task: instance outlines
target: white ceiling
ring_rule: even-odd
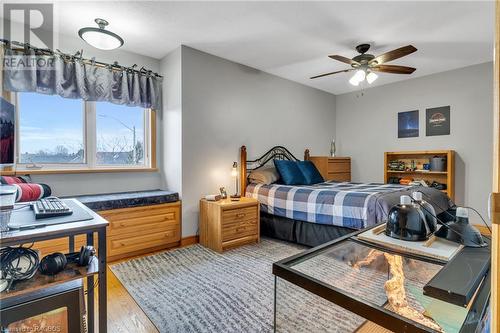
[[[379,85],[493,60],[494,16],[494,1],[452,2],[421,1],[415,2],[361,2],[357,1],[341,2],[123,2],[99,1],[95,2],[66,2],[57,4],[60,34],[75,36],[81,27],[94,25],[92,20],[97,17],[104,18],[110,22],[108,29],[121,35],[125,41],[124,50],[160,59],[182,44],[298,82],[336,94],[358,90],[347,82],[350,75],[345,73],[313,80],[308,79],[312,75],[343,69],[349,66],[327,58],[327,54],[338,54],[351,57],[356,55],[354,46],[362,42],[370,42],[373,46],[369,53],[379,54],[404,45],[411,44],[418,48],[418,52],[391,63],[416,67],[417,71],[410,75],[381,74],[374,85]]]

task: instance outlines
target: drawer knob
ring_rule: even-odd
[[[238,219],[239,218],[241,218],[245,217],[246,214],[244,213],[241,213],[237,214]]]
[[[245,231],[246,228],[244,227],[240,227],[235,230],[238,232]]]

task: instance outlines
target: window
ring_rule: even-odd
[[[96,162],[100,165],[139,165],[144,164],[144,132],[145,118],[144,109],[136,107],[127,107],[104,102],[96,103],[96,116],[97,151]]]
[[[41,164],[84,163],[84,121],[82,103],[78,100],[66,99],[59,97],[33,93],[21,93],[18,102],[20,107],[19,118],[19,163]]]
[[[57,96],[32,93],[18,93],[16,101],[17,113],[17,169],[44,170],[98,169],[151,168],[150,151],[152,144],[150,129],[154,115],[152,111],[137,107],[130,107],[103,102],[86,102],[76,99],[68,99]]]

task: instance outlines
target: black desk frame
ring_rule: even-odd
[[[69,237],[69,248],[70,252],[74,252],[74,236],[82,234],[86,234],[86,240],[88,245],[94,245],[94,233],[97,233],[98,258],[99,262],[97,275],[98,281],[98,333],[107,333],[107,281],[106,230],[107,222],[96,214],[92,212],[94,219],[102,222],[91,222],[87,221],[70,223],[71,224],[54,225],[43,228],[35,229],[27,231],[11,231],[1,234],[0,242],[0,246],[5,247],[53,239]],[[87,303],[88,309],[87,313],[88,327],[88,332],[93,333],[95,329],[94,279],[94,275],[90,275],[86,277],[87,281]]]

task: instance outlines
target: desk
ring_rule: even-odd
[[[46,227],[22,231],[16,230],[5,232],[0,234],[0,247],[13,246],[23,244],[31,244],[32,242],[67,237],[69,238],[70,252],[74,252],[74,235],[85,234],[88,245],[93,245],[94,241],[94,233],[97,233],[98,240],[98,256],[97,267],[94,266],[87,269],[81,269],[73,268],[70,275],[62,272],[53,277],[42,276],[37,274],[30,280],[17,283],[15,291],[0,293],[0,300],[36,290],[60,283],[80,278],[87,278],[88,332],[94,333],[94,287],[94,275],[97,275],[98,281],[98,331],[101,333],[106,333],[107,329],[107,286],[106,265],[107,261],[106,254],[106,229],[108,222],[76,200],[75,201],[92,216],[91,220],[46,226]]]

